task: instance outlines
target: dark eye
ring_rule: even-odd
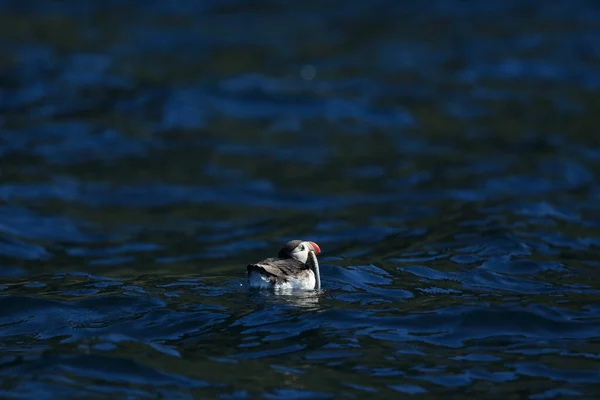
[[[304,251],[305,248],[304,245],[300,245],[299,248],[300,251]]]

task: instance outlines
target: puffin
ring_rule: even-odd
[[[320,289],[321,285],[319,265],[316,256],[321,253],[320,247],[312,241],[292,240],[287,243],[280,250],[277,258],[268,258],[256,263],[247,265],[247,276],[250,287],[257,288],[296,289],[303,289],[307,290]]]

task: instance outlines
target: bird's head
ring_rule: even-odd
[[[315,243],[310,241],[292,240],[285,245],[279,252],[279,258],[293,258],[304,263],[307,263],[309,252],[313,251],[315,255],[319,255],[321,251],[319,246]]]

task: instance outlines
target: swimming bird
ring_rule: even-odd
[[[316,257],[321,251],[320,247],[315,243],[310,241],[291,240],[279,251],[278,258],[268,258],[257,263],[247,265],[247,273],[250,287],[263,288],[298,289],[321,289],[319,265]]]

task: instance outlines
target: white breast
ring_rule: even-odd
[[[307,290],[314,289],[316,284],[315,276],[313,271],[309,270],[308,273],[308,277],[303,279],[292,278],[288,278],[287,282],[282,283],[278,283],[274,285],[270,282],[267,277],[262,275],[256,271],[251,272],[248,277],[250,287],[259,288],[291,289],[298,289]]]

